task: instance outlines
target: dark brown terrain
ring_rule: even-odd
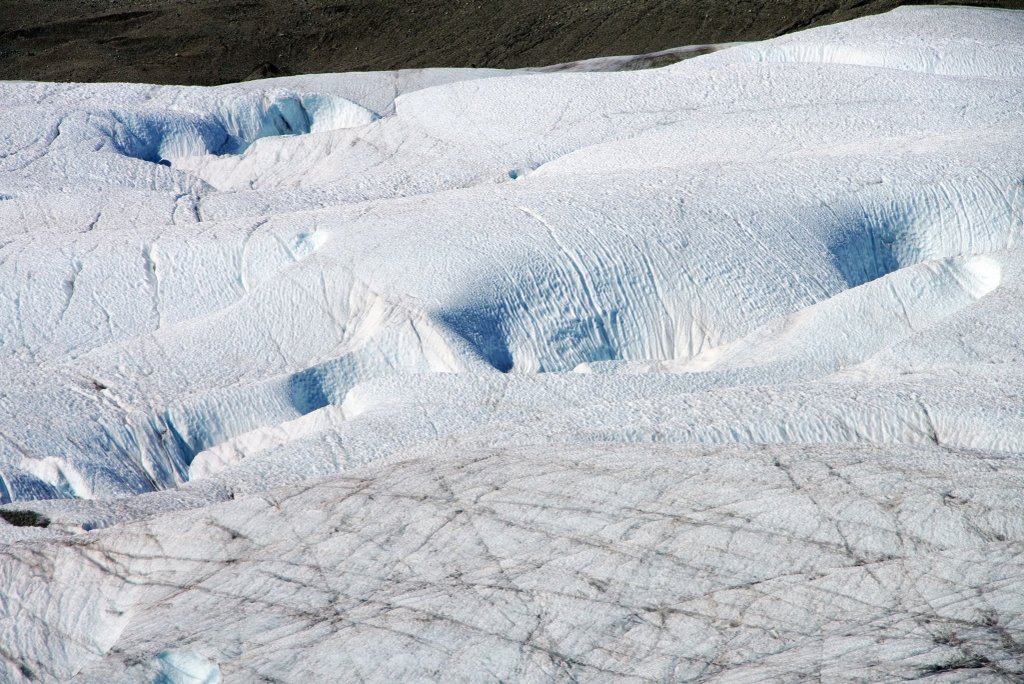
[[[885,11],[905,3],[895,0],[504,0],[302,0],[291,2],[260,0],[0,0],[0,79],[72,81],[126,81],[209,85],[267,76],[300,73],[448,66],[520,67],[542,65],[598,56],[645,53],[683,45],[764,39],[792,31]],[[929,4],[969,4],[1024,9],[1024,0],[938,2]]]

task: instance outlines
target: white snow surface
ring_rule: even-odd
[[[32,510],[50,526],[0,525],[0,681],[153,682],[287,681],[1020,681],[1024,665],[1024,13],[986,9],[913,7],[636,72],[642,58],[613,58],[534,71],[444,70],[300,76],[211,88],[0,82],[0,501],[6,515]]]

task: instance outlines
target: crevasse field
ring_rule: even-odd
[[[0,526],[0,681],[150,682],[485,681],[1022,681],[1024,669],[1024,12],[916,7],[636,72],[615,58],[544,71],[437,70],[304,76],[209,88],[0,82],[0,497],[7,522]]]

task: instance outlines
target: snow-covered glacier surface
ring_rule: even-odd
[[[0,502],[0,670],[0,681],[154,682],[289,681],[1020,681],[1024,667],[1024,12],[916,7],[634,72],[630,58],[533,71],[438,70],[294,77],[212,88],[0,82]]]

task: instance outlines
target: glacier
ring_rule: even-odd
[[[1024,676],[1024,153],[1024,11],[917,6],[759,43],[713,46],[523,70],[447,69],[295,76],[214,87],[0,82],[0,680],[100,682],[337,681],[1017,681]]]

